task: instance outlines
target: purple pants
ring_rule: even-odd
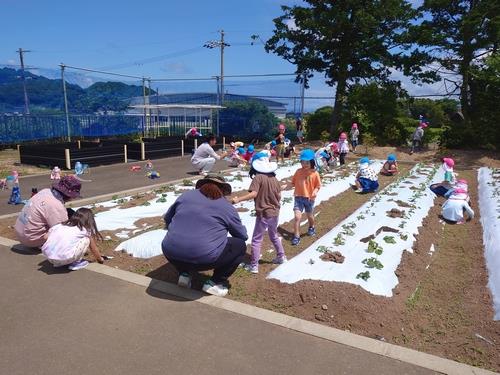
[[[278,217],[265,218],[257,216],[254,230],[252,238],[251,251],[251,265],[258,265],[260,257],[262,240],[267,229],[269,237],[275,248],[277,253],[277,257],[281,257],[285,256],[285,254],[283,246],[277,232],[278,224]]]

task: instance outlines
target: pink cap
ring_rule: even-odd
[[[285,125],[281,123],[280,125],[279,123],[279,127],[278,125],[279,130],[285,130]]]
[[[463,189],[459,188],[455,188],[457,189],[454,189],[454,194],[467,194],[467,191]]]
[[[358,124],[357,123],[353,123],[352,126],[352,128],[357,129],[358,128]]]
[[[345,132],[341,132],[343,133],[340,133],[339,139],[344,140],[348,139],[347,138],[347,134]]]
[[[454,167],[455,163],[453,159],[451,158],[444,158],[442,159],[445,164],[449,167]]]

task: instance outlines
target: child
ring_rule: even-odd
[[[255,154],[255,149],[253,144],[250,144],[247,149],[245,155],[244,153],[243,157],[247,162],[250,162]]]
[[[421,150],[421,146],[422,140],[424,136],[424,130],[428,125],[424,122],[420,122],[419,126],[417,127],[412,136],[412,146],[410,151],[410,155],[414,153],[415,151],[419,151]]]
[[[362,157],[359,162],[359,170],[356,176],[355,184],[356,185],[352,187],[356,190],[356,193],[366,193],[375,192],[379,186],[377,174],[375,172],[369,165],[369,159],[366,157]]]
[[[70,270],[78,270],[87,266],[89,262],[82,259],[89,248],[91,252],[99,263],[103,263],[103,259],[96,245],[96,239],[103,239],[98,231],[96,225],[92,211],[87,208],[80,208],[66,221],[50,228],[46,241],[41,248],[42,252],[55,267],[59,267],[67,265]]]
[[[52,169],[50,179],[53,180],[60,180],[61,178],[61,171],[59,167],[57,166],[56,166]]]
[[[295,147],[291,140],[287,138],[285,138],[285,143],[284,157],[286,158],[290,158],[294,156],[295,154]]]
[[[449,158],[443,158],[442,160],[443,162],[442,167],[445,173],[444,174],[444,181],[446,181],[452,184],[455,180],[455,174],[453,170],[455,164],[453,159]]]
[[[238,147],[240,148],[235,149],[234,148],[229,156],[230,160],[229,161],[229,166],[232,167],[239,167],[244,165],[248,162],[244,159],[243,155],[247,152],[246,151],[243,147]]]
[[[339,153],[340,165],[344,165],[346,156],[348,154],[349,150],[349,145],[347,139],[347,134],[343,131],[340,135],[338,145]]]
[[[285,262],[286,258],[283,246],[277,232],[281,197],[281,187],[279,182],[276,178],[275,172],[277,168],[277,163],[269,161],[268,153],[261,152],[256,154],[252,160],[251,167],[249,174],[252,179],[252,182],[249,188],[249,193],[241,197],[236,197],[232,199],[233,204],[250,199],[254,199],[255,203],[256,221],[252,239],[250,264],[246,265],[245,269],[250,272],[256,274],[258,273],[258,264],[260,257],[262,240],[267,229],[270,240],[273,244],[277,254],[272,262],[275,264],[281,264]]]
[[[276,151],[276,159],[279,164],[280,158],[282,163],[284,163],[285,143],[285,138],[284,131],[282,134],[281,130],[276,137],[275,139],[276,145],[275,149]]]
[[[359,135],[358,123],[353,123],[350,132],[350,138],[352,146],[353,154],[354,152],[355,154],[358,143]]]
[[[270,153],[270,156],[272,156],[276,157],[277,153],[276,152],[276,148],[277,144],[275,140],[272,141],[265,144],[264,149]]]
[[[327,146],[319,148],[315,153],[315,161],[316,169],[318,172],[323,171],[329,172],[330,170],[329,166],[329,162],[332,157],[330,153],[330,148],[328,144]]]
[[[442,215],[444,219],[450,222],[458,224],[464,224],[464,210],[468,213],[469,217],[466,221],[470,221],[474,216],[474,212],[468,203],[469,197],[467,191],[463,189],[456,188],[443,205],[442,208]]]
[[[398,166],[396,158],[397,157],[393,154],[389,154],[387,158],[387,160],[384,164],[380,173],[386,176],[392,176],[398,173]]]
[[[313,150],[309,149],[306,149],[301,152],[300,156],[301,168],[297,170],[292,178],[292,184],[295,189],[294,194],[295,198],[294,203],[294,236],[291,241],[292,245],[298,245],[300,241],[300,224],[303,210],[306,213],[309,225],[307,234],[311,236],[315,235],[315,225],[313,212],[314,208],[314,201],[318,193],[321,186],[320,174],[315,169],[315,154]]]
[[[190,138],[202,137],[202,136],[201,132],[198,131],[196,127],[194,127],[190,129],[185,133],[185,137],[187,140],[188,136]]]

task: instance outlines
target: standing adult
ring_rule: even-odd
[[[209,173],[212,169],[216,161],[219,160],[227,155],[227,152],[224,152],[220,155],[214,151],[213,147],[216,143],[216,138],[214,134],[209,134],[206,139],[195,151],[191,159],[192,166],[197,169],[200,175],[205,175]]]
[[[65,207],[65,203],[80,196],[81,183],[75,176],[65,176],[50,188],[44,189],[33,196],[27,203],[17,218],[15,225],[15,230],[18,240],[24,245],[30,247],[41,247],[45,242],[50,228],[68,220],[68,211]]]
[[[421,122],[414,132],[412,136],[412,145],[411,149],[410,154],[412,154],[416,151],[420,151],[421,149],[422,140],[424,135],[424,130],[427,126],[427,124],[423,122]]]
[[[296,135],[298,140],[300,144],[302,144],[304,139],[303,132],[303,126],[301,118],[297,118],[296,123]]]
[[[178,285],[190,288],[191,282],[190,272],[214,269],[213,276],[203,286],[203,291],[218,296],[224,296],[228,293],[227,280],[235,271],[242,261],[246,251],[247,232],[240,219],[236,210],[224,196],[231,195],[231,187],[220,175],[209,175],[197,182],[196,189],[183,193],[169,209],[164,217],[168,231],[162,243],[162,250],[166,258],[179,272]]]

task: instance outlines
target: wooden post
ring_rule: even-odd
[[[145,160],[146,159],[145,154],[145,143],[141,141],[141,160]]]
[[[184,140],[181,140],[181,157],[185,156],[184,155]]]
[[[196,150],[198,147],[198,141],[195,137],[194,144],[194,149]]]
[[[225,135],[224,137],[223,135],[223,149],[227,148],[226,147]]]
[[[71,164],[70,149],[65,149],[65,155],[66,169],[71,170]]]
[[[127,145],[125,144],[123,145],[124,149],[124,163],[127,163],[128,161],[127,149]]]
[[[20,164],[21,162],[20,148],[20,144],[17,144],[18,158]]]
[[[77,145],[78,149],[81,149],[81,141],[79,140],[77,140]]]

